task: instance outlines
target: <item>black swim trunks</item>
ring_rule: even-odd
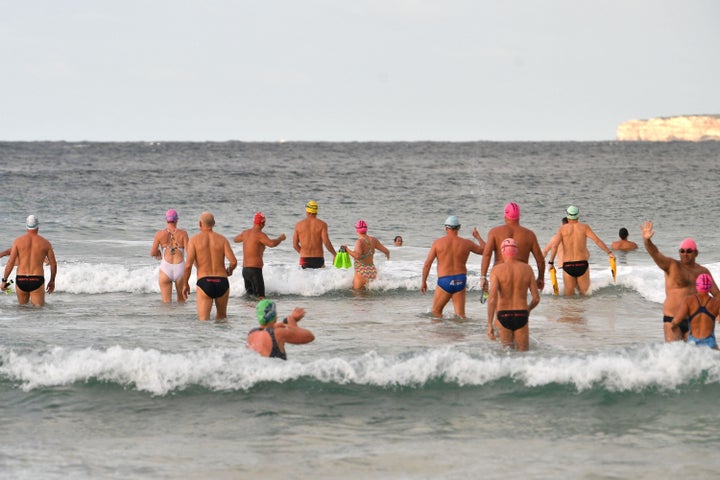
[[[506,310],[504,311],[498,311],[497,316],[499,323],[505,328],[514,331],[519,329],[527,325],[529,317],[529,310]]]
[[[44,286],[45,281],[43,276],[35,275],[16,275],[16,287],[26,293],[32,292]]]
[[[265,297],[265,288],[262,268],[254,267],[242,267],[242,275],[244,280],[246,292],[248,295],[252,295],[258,297]]]
[[[316,269],[324,267],[324,257],[300,257],[300,266],[304,269],[310,268],[311,269]]]
[[[206,295],[211,298],[218,298],[223,296],[229,289],[229,282],[227,278],[223,277],[214,277],[210,276],[208,277],[204,277],[197,280],[196,285],[203,290]]]
[[[687,318],[683,320],[678,325],[683,335],[689,331],[689,321]],[[666,323],[671,323],[674,317],[664,315],[663,318],[663,322]]]
[[[571,276],[576,278],[580,277],[585,274],[588,268],[588,261],[571,261],[569,262],[564,262],[562,267],[565,273]]]

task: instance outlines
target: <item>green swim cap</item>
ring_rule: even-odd
[[[266,299],[262,299],[258,304],[256,308],[256,313],[258,321],[261,326],[264,326],[276,320],[277,316],[276,307],[275,302]]]
[[[579,210],[576,206],[572,205],[566,209],[566,215],[569,220],[577,220],[579,216]]]

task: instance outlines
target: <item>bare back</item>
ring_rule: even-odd
[[[497,287],[497,310],[528,310],[527,294],[529,290],[533,293],[533,297],[540,295],[537,292],[533,270],[527,263],[518,261],[512,261],[493,266],[491,273],[491,290]]]
[[[17,275],[44,275],[44,261],[47,256],[51,266],[56,264],[54,253],[50,242],[43,237],[35,233],[29,232],[27,234],[17,238],[12,245],[10,258],[8,264],[17,265]]]
[[[187,269],[194,263],[197,269],[197,278],[210,277],[228,277],[224,261],[226,257],[231,261],[231,264],[236,263],[236,259],[229,242],[224,236],[212,231],[202,231],[190,238],[188,245],[188,265]]]
[[[686,265],[672,258],[669,267],[665,272],[665,284],[666,298],[663,307],[663,315],[672,317],[682,304],[686,297],[694,295],[696,291],[695,281],[700,274],[705,273],[710,274],[708,269],[696,263]]]
[[[438,277],[468,273],[466,265],[470,252],[481,254],[482,250],[479,244],[452,234],[449,234],[434,241],[429,256],[431,263],[433,254],[437,259],[437,273]]]
[[[590,255],[587,245],[587,238],[590,237],[592,239],[597,238],[591,228],[586,224],[571,221],[568,224],[561,226],[558,232],[563,250],[564,260],[569,261],[588,260]]]
[[[536,247],[541,252],[535,233],[531,230],[524,227],[518,224],[507,224],[493,227],[488,234],[488,238],[483,255],[484,259],[487,259],[489,266],[489,261],[492,253],[494,253],[495,264],[503,263],[503,257],[501,253],[501,245],[503,240],[507,238],[512,238],[516,241],[518,248],[516,259],[523,262],[528,263],[530,255]]]
[[[243,244],[243,267],[262,268],[264,265],[263,257],[266,247],[270,242],[269,237],[259,229],[255,228],[251,228],[242,232],[236,239],[237,242],[240,237]]]
[[[309,216],[296,224],[293,239],[293,245],[301,257],[324,257],[323,244],[329,244],[329,239],[327,231],[327,224],[314,216]]]

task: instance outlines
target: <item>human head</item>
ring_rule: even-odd
[[[505,206],[504,211],[504,217],[509,220],[518,221],[520,217],[520,209],[517,203],[511,202]]]
[[[199,218],[200,223],[205,226],[210,228],[214,227],[215,223],[214,215],[211,213],[206,211],[201,214]]]
[[[561,220],[561,224],[564,225],[568,223],[569,221],[567,217],[568,216],[564,216]]]
[[[399,235],[394,238],[394,244],[397,246],[402,246],[403,242],[403,238]]]
[[[621,227],[619,231],[619,236],[622,240],[626,240],[629,234],[628,230],[625,227]]]
[[[317,214],[318,212],[318,204],[313,200],[311,200],[306,203],[305,208],[307,213],[313,214]]]
[[[461,225],[457,216],[453,215],[450,215],[445,221],[444,226],[449,229],[453,230],[457,230],[459,229]]]
[[[569,220],[577,220],[579,216],[579,210],[577,206],[571,205],[566,210],[566,215]]]
[[[265,326],[276,321],[277,317],[276,304],[272,301],[267,299],[263,299],[257,304],[256,309],[256,314],[258,321],[259,325]]]
[[[508,257],[514,257],[518,251],[518,247],[516,241],[512,238],[505,238],[501,244],[501,252],[503,256]]]
[[[696,282],[696,288],[698,292],[706,293],[711,291],[713,283],[712,281],[712,277],[706,273],[702,273],[697,277]]]
[[[256,225],[264,225],[266,221],[266,219],[263,213],[261,212],[257,212],[254,216],[253,220],[253,224]]]
[[[357,232],[363,234],[367,232],[368,228],[367,224],[364,220],[360,219],[355,225],[355,228]]]
[[[687,254],[697,253],[698,251],[696,242],[691,238],[686,238],[681,242],[680,247],[680,253],[689,253]]]
[[[166,221],[169,223],[173,222],[177,222],[178,218],[178,214],[176,210],[174,209],[168,209],[166,213]]]
[[[36,216],[31,214],[27,217],[26,222],[26,226],[28,230],[37,230],[39,227],[39,220]]]

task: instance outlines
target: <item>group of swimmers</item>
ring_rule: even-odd
[[[420,291],[425,294],[432,264],[437,261],[437,287],[433,294],[432,315],[441,318],[444,307],[452,300],[456,316],[464,318],[467,283],[467,260],[471,252],[482,256],[480,287],[488,304],[488,339],[499,339],[503,345],[523,351],[529,348],[529,314],[540,302],[539,292],[544,288],[545,256],[550,253],[549,268],[554,269],[554,260],[561,255],[565,295],[586,294],[590,287],[588,237],[612,259],[612,250],[633,250],[638,245],[629,241],[627,229],[620,229],[620,238],[609,249],[588,225],[579,222],[579,208],[568,206],[562,224],[545,249],[541,250],[534,232],[520,225],[520,207],[512,201],[504,208],[504,223],[490,229],[486,241],[473,229],[474,241],[458,236],[461,225],[457,216],[451,215],[444,223],[446,235],[433,241],[423,267]],[[197,281],[196,300],[199,320],[209,320],[214,304],[217,320],[226,319],[230,277],[238,263],[227,238],[213,231],[215,220],[211,212],[202,212],[198,222],[200,232],[191,237],[177,226],[179,217],[176,209],[166,211],[166,227],[155,234],[150,254],[161,262],[158,280],[163,303],[171,303],[174,284],[178,302],[185,302],[190,294],[189,279],[195,265]],[[715,348],[714,323],[720,312],[720,293],[708,269],[695,262],[698,252],[696,243],[689,238],[680,243],[680,260],[664,256],[651,241],[654,231],[650,221],[641,227],[646,250],[665,273],[666,299],[663,304],[665,341],[686,340]],[[244,243],[242,273],[247,293],[259,299],[256,312],[260,327],[248,333],[248,345],[262,355],[285,358],[284,343],[308,343],[314,339],[311,332],[298,326],[305,312],[297,308],[281,323],[277,323],[276,303],[266,299],[262,270],[264,248],[277,246],[286,239],[284,234],[271,240],[263,231],[267,218],[259,211],[253,218],[253,226],[237,235],[233,241]],[[38,234],[39,222],[35,215],[29,215],[26,222],[26,234],[16,239],[10,249],[0,254],[9,256],[0,287],[4,291],[10,284],[9,276],[16,265],[16,291],[19,304],[44,305],[44,292],[54,292],[57,264],[51,243]],[[329,238],[327,224],[317,217],[318,204],[311,200],[305,204],[306,217],[294,226],[293,246],[300,256],[299,264],[304,269],[325,267],[323,246],[335,257],[337,253]],[[354,225],[358,237],[354,247],[341,246],[353,259],[354,272],[353,289],[363,288],[378,275],[373,259],[377,249],[390,258],[390,252],[378,239],[369,235],[367,223],[361,219]],[[45,289],[44,264],[49,264],[51,277]],[[529,264],[531,253],[537,264],[537,278]],[[402,237],[395,237],[395,245],[402,245]],[[489,268],[494,255],[494,267]]]

